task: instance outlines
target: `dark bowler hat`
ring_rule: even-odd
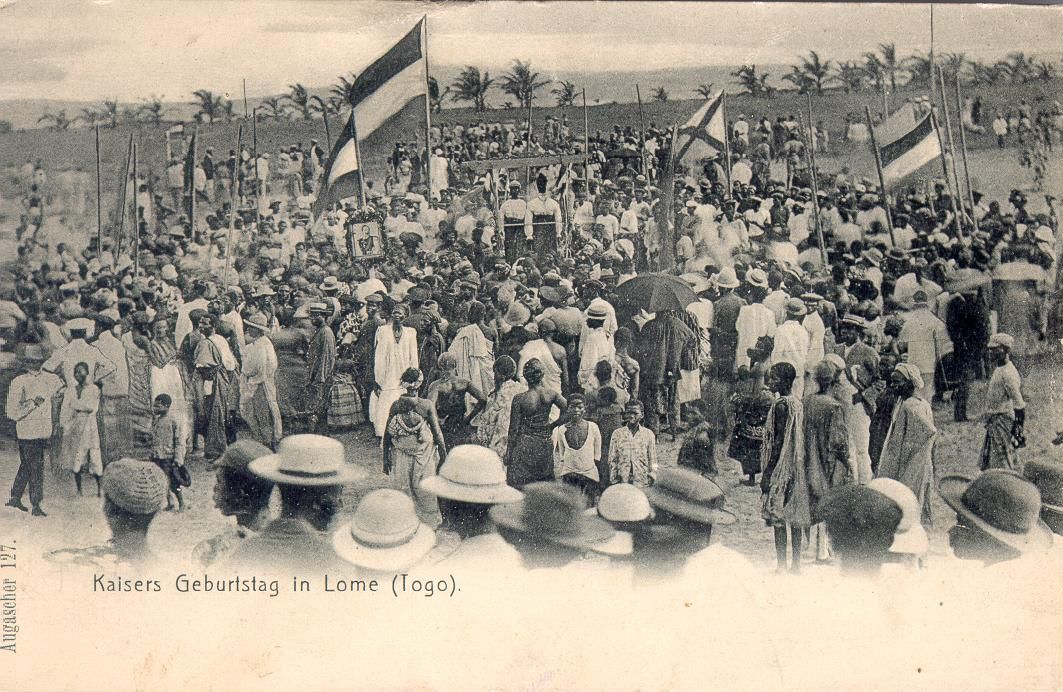
[[[1042,503],[1040,492],[1036,486],[1014,471],[1002,469],[988,469],[973,480],[957,475],[946,476],[939,481],[938,490],[944,500],[969,526],[1022,553],[1038,552],[1048,549],[1052,543],[1051,530],[1039,517]]]

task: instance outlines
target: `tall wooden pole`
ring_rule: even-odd
[[[949,174],[945,151],[945,147],[941,135],[940,128],[935,115],[932,112],[931,116],[941,152],[941,158],[943,173],[946,185],[951,189],[951,184],[949,181]],[[956,197],[954,194],[950,194],[952,210],[955,218],[955,224],[959,238],[963,237],[958,213]]]
[[[97,197],[97,253],[102,252],[102,239],[103,234],[102,225],[102,193],[101,170],[100,132],[98,124],[95,128],[95,145],[96,167]]]
[[[238,183],[239,153],[237,156],[237,164],[230,173],[231,177],[232,201],[230,208],[229,222],[227,232],[226,255],[226,260],[223,281],[224,285],[228,286],[233,252],[233,238],[235,227],[235,222],[237,215],[236,194]],[[243,123],[238,126],[238,134],[236,151],[239,152],[242,146],[242,139]]]
[[[641,171],[643,175],[647,175],[647,169],[645,157],[645,126],[642,102],[638,83],[635,84],[638,105],[639,127],[639,149]]]
[[[189,219],[192,239],[195,239],[196,223],[196,205],[195,172],[198,149],[198,125],[193,129],[192,145],[191,152],[189,153],[191,165],[188,172],[189,178],[188,182],[190,194]],[[209,262],[209,251],[208,253],[208,264]],[[208,240],[208,249],[209,247],[209,238]]]
[[[115,233],[115,255],[120,253],[125,243],[124,230],[125,232],[125,221],[128,204],[128,194],[129,178],[132,165],[133,149],[134,144],[133,137],[132,131],[129,136],[127,147],[127,157],[121,175],[121,186],[119,189],[117,211],[117,233]]]
[[[360,188],[361,206],[364,207],[368,205],[366,182],[364,165],[360,149],[359,140],[357,134],[354,109],[352,107],[351,116],[349,121],[350,131],[350,135],[354,144],[356,157],[358,161],[359,171],[358,175]],[[431,189],[429,185],[429,190],[428,199],[431,200]]]
[[[242,79],[243,97],[243,102],[245,114],[245,120],[249,117],[248,104],[246,84],[246,78]]]
[[[425,68],[425,139],[426,144],[424,161],[425,167],[425,178],[429,200],[432,200],[432,182],[431,163],[432,151],[431,128],[431,106],[429,66],[427,14],[422,17],[423,27],[423,45]],[[363,165],[360,154],[358,154],[359,166]],[[359,174],[362,182],[364,188],[364,174]],[[365,195],[363,189],[363,205],[365,202]],[[353,123],[353,110],[351,123]],[[355,141],[357,148],[357,137]]]
[[[322,116],[325,132],[326,139],[327,151],[331,151],[332,147],[331,142],[330,130],[328,120],[328,115],[323,109]]]
[[[979,231],[979,225],[975,209],[975,201],[971,181],[968,160],[966,139],[963,118],[963,105],[961,93],[960,77],[957,72],[955,85],[958,117],[960,118],[959,124],[962,158],[968,195],[968,200],[970,204],[973,227],[975,231]]]
[[[725,155],[724,170],[727,183],[727,189],[725,197],[733,197],[733,183],[731,175],[732,164],[731,159],[731,150],[730,145],[731,131],[728,122],[726,107],[726,91],[721,91],[721,109],[723,117],[724,129],[724,143]]]
[[[939,68],[938,73],[941,96],[949,148],[947,157],[942,159],[951,159],[952,164],[951,169],[952,177],[950,182],[948,176],[948,167],[946,164],[946,183],[954,186],[954,208],[960,209],[958,202],[962,192],[956,167],[955,148],[950,118],[948,100],[946,93],[943,68]],[[962,223],[961,225],[959,215],[957,212],[956,225],[958,237],[963,239]]]
[[[815,138],[812,132],[813,114],[811,93],[807,95],[808,113],[808,130],[804,129],[804,124],[799,122],[802,131],[808,134],[806,153],[809,158],[811,185],[813,196],[814,228],[816,232],[824,269],[829,266],[824,237],[822,232],[818,194],[818,175],[815,151]]]
[[[132,167],[133,189],[133,215],[132,220],[133,238],[131,251],[133,258],[134,276],[139,275],[139,249],[140,245],[139,208],[139,187],[138,164],[138,151],[137,142],[134,140],[132,144]]]
[[[590,172],[589,169],[589,118],[586,97],[586,89],[583,87],[582,93],[584,128],[584,174],[587,186],[588,195],[589,193]]]
[[[257,148],[257,107],[252,110],[252,150],[255,182],[254,188],[255,192],[256,233],[261,232],[261,221],[260,198],[264,184],[259,178],[259,162]]]
[[[887,192],[881,160],[881,156],[876,142],[872,120],[869,106],[865,106],[865,116],[868,129],[870,136],[870,141],[873,152],[882,193],[882,203],[886,214],[888,227],[892,246],[897,247],[890,207],[887,197]]]

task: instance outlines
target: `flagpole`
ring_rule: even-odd
[[[890,205],[887,199],[887,190],[882,165],[880,152],[877,145],[869,106],[865,105],[865,115],[870,138],[871,147],[873,151],[877,171],[883,198],[883,206],[887,219],[887,223],[892,246],[897,246],[894,230]]]
[[[956,74],[956,93],[957,107],[960,119],[960,134],[962,158],[968,195],[969,202],[971,206],[971,217],[974,231],[978,232],[979,228],[977,216],[975,212],[975,203],[969,170],[965,130],[963,120],[963,109],[961,93],[960,78],[959,73]]]
[[[223,281],[224,286],[229,286],[229,274],[230,274],[233,243],[232,240],[235,228],[235,221],[237,214],[237,208],[235,204],[231,202],[229,221],[227,232],[226,255],[226,260]],[[234,166],[230,173],[231,177],[231,186],[234,194],[238,186],[237,166]],[[238,128],[238,135],[236,151],[240,152],[242,144],[242,136],[243,124],[241,123]],[[231,198],[235,202],[235,195]]]
[[[820,211],[818,199],[818,177],[815,147],[815,138],[812,133],[813,114],[811,93],[807,93],[808,113],[808,144],[807,150],[811,169],[811,184],[813,196],[814,225],[819,245],[821,257],[825,268],[829,266],[821,224]]]
[[[938,73],[946,131],[949,147],[949,156],[952,160],[952,176],[951,181],[955,188],[954,197],[954,208],[958,208],[958,200],[962,192],[959,181],[955,158],[955,148],[950,119],[948,101],[945,88],[943,68],[939,68]],[[963,233],[958,212],[956,218],[956,227],[959,238],[963,239]],[[946,182],[949,183],[947,164],[946,159]]]
[[[138,165],[137,144],[134,140],[132,144],[133,150],[132,170],[133,172],[133,238],[131,251],[133,256],[134,277],[139,276],[139,251],[140,241],[139,218],[139,206],[138,202],[139,190]]]
[[[328,115],[323,109],[322,115],[326,138],[327,150],[331,151],[332,146],[329,126],[328,119]]]
[[[261,232],[261,220],[260,201],[262,182],[259,178],[259,160],[257,150],[257,107],[252,110],[251,116],[252,118],[252,140],[253,149],[252,153],[254,161],[255,193],[256,233]]]
[[[590,190],[589,183],[590,179],[589,166],[589,120],[586,96],[586,90],[584,86],[582,92],[584,127],[584,172],[588,195]]]
[[[196,224],[196,194],[194,176],[198,147],[198,126],[195,126],[193,131],[191,157],[190,159],[191,163],[189,174],[189,178],[190,202],[189,211],[191,234],[193,239],[195,238]],[[208,263],[209,261],[209,251],[208,253]]]
[[[643,175],[647,175],[647,169],[645,157],[645,127],[642,102],[638,83],[635,83],[638,106],[639,126],[640,135],[639,139],[640,147],[640,157],[641,171]]]
[[[242,79],[243,97],[243,102],[245,114],[245,121],[248,117],[248,105],[246,85],[246,78]]]
[[[102,201],[101,168],[100,135],[98,124],[95,128],[95,145],[96,167],[97,197],[97,252],[102,253]]]
[[[358,174],[360,189],[360,206],[364,207],[368,205],[367,191],[365,177],[365,172],[357,134],[354,109],[352,108],[350,120],[350,135],[353,141],[355,149],[355,154],[358,161]],[[431,200],[431,188],[429,183],[428,193],[429,191],[428,199]]]
[[[432,183],[431,162],[432,152],[431,129],[431,99],[429,87],[429,63],[427,21],[427,13],[422,17],[423,27],[423,47],[425,66],[425,134],[426,138],[425,159],[425,180],[427,184],[428,199],[432,200]],[[360,170],[362,165],[360,153],[358,154]],[[364,175],[360,173],[360,177],[364,188]],[[363,188],[363,204],[365,204],[365,196]],[[355,135],[355,144],[357,149],[357,139]],[[352,112],[352,126],[353,124],[353,110]]]
[[[943,173],[946,185],[950,188],[950,196],[952,204],[952,209],[956,222],[957,229],[959,229],[959,221],[955,195],[951,194],[951,185],[949,181],[949,175],[946,157],[945,156],[945,147],[942,139],[939,125],[936,116],[932,111],[931,117],[941,153],[941,158]],[[962,231],[960,231],[958,236],[962,238]]]
[[[733,182],[731,176],[731,165],[732,167],[731,157],[730,140],[731,134],[726,113],[726,91],[721,91],[721,109],[723,118],[724,130],[724,146],[726,159],[724,168],[727,185],[727,192],[725,197],[733,197]]]
[[[132,160],[133,144],[133,134],[131,131],[127,147],[127,156],[122,173],[122,186],[119,191],[117,230],[115,238],[115,255],[120,254],[122,244],[124,244],[124,226],[127,208],[127,198],[130,169]]]

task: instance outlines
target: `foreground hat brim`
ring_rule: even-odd
[[[259,477],[280,484],[289,485],[318,487],[347,485],[363,479],[367,474],[361,468],[345,464],[334,473],[314,475],[295,474],[280,469],[281,458],[280,454],[271,454],[252,461],[248,466],[249,471]]]
[[[894,537],[894,540],[889,549],[890,553],[905,554],[922,555],[927,553],[929,549],[929,540],[925,528],[919,524],[915,524],[907,530],[902,532],[897,532]]]
[[[434,475],[426,478],[419,485],[420,489],[442,498],[468,503],[481,504],[505,504],[519,502],[525,497],[522,492],[503,483],[492,485],[474,485],[458,483],[439,475]]]
[[[333,547],[338,556],[350,563],[366,569],[388,572],[395,572],[409,567],[417,563],[432,550],[436,542],[435,530],[422,522],[409,541],[395,547],[383,548],[372,547],[359,543],[352,535],[350,521],[340,526],[333,534]]]
[[[1053,542],[1051,529],[1039,518],[1027,533],[1020,534],[1012,533],[998,529],[976,515],[963,504],[962,497],[972,480],[961,476],[946,476],[938,482],[938,492],[949,506],[964,518],[965,522],[1000,542],[1022,553],[1039,552],[1050,548]]]
[[[725,510],[707,507],[693,502],[667,490],[661,489],[655,485],[645,489],[646,496],[652,506],[684,518],[711,525],[727,525],[735,523],[736,519],[735,515]]]
[[[523,519],[523,502],[494,506],[490,511],[490,517],[494,523],[504,528],[551,543],[580,550],[587,550],[608,555],[625,555],[630,553],[630,546],[627,546],[627,552],[622,552],[626,547],[613,541],[616,531],[604,520],[595,516],[579,515],[578,533],[574,535],[558,535],[536,532],[526,525]]]

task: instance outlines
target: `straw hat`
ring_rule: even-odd
[[[977,529],[1001,543],[1022,553],[1037,552],[1049,549],[1053,541],[1050,529],[1039,517],[1041,509],[1041,496],[1036,486],[1012,470],[988,469],[973,480],[959,475],[946,476],[939,481],[938,490],[945,502],[962,517],[967,525]]]
[[[1011,335],[1004,333],[994,333],[990,338],[987,344],[987,348],[1004,348],[1010,351],[1013,347],[1014,343],[1014,339]]]
[[[585,506],[583,495],[574,487],[555,482],[536,482],[524,486],[524,498],[519,502],[493,506],[490,511],[490,517],[496,525],[527,536],[551,543],[579,550],[588,550],[610,554],[623,554],[611,540],[615,537],[615,530],[604,520],[584,514]]]
[[[754,267],[748,270],[745,277],[747,282],[753,287],[768,288],[768,282],[766,273],[762,269]]]
[[[420,484],[420,488],[439,497],[468,503],[485,504],[497,504],[519,502],[524,494],[506,484],[506,471],[498,455],[491,449],[477,445],[466,444],[457,446],[450,450],[438,474],[425,478]]]
[[[891,499],[900,507],[902,515],[900,522],[895,531],[894,540],[888,551],[895,553],[922,555],[928,551],[929,543],[926,531],[920,522],[920,509],[917,498],[908,486],[892,478],[875,478],[867,484],[867,487],[880,493]]]
[[[122,510],[135,514],[154,514],[161,508],[167,497],[169,482],[164,473],[157,464],[127,458],[123,458],[109,464],[104,471],[101,487],[105,497]]]
[[[690,470],[675,468],[664,468],[659,471],[654,485],[646,489],[645,493],[651,506],[693,521],[710,525],[719,524],[723,525],[735,523],[736,519],[733,514],[723,509],[725,498],[722,489],[715,483]]]
[[[367,494],[358,505],[350,522],[341,525],[333,535],[333,548],[339,557],[357,566],[376,571],[395,572],[402,570],[420,561],[435,545],[436,535],[432,528],[419,520],[413,500],[404,493],[394,489],[382,488]]]
[[[716,277],[715,284],[722,288],[737,288],[740,284],[735,271],[733,267],[724,267]]]
[[[787,315],[791,317],[800,317],[806,315],[808,311],[803,301],[796,298],[789,298],[785,304],[785,310]]]
[[[243,319],[243,324],[246,329],[252,329],[260,332],[265,333],[270,331],[270,326],[264,321],[257,321],[265,319],[259,312],[253,315]]]
[[[345,464],[343,445],[337,440],[319,435],[299,434],[281,439],[278,452],[256,459],[248,465],[249,470],[257,476],[280,484],[306,486],[333,486],[350,484],[362,478],[366,473],[358,467]]]

